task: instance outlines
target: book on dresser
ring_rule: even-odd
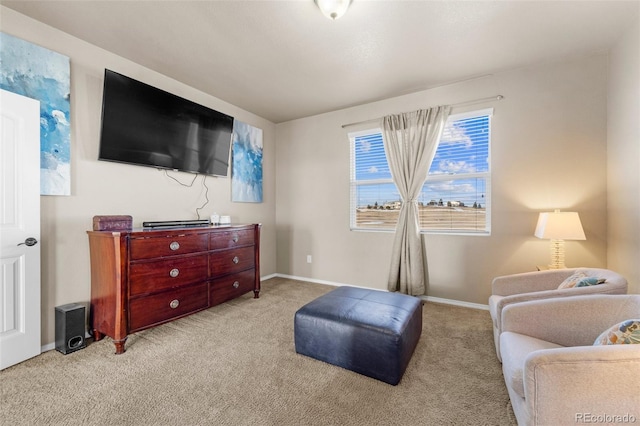
[[[91,268],[91,292],[90,329],[96,342],[108,335],[113,341],[117,354],[124,353],[127,335],[174,320],[211,307],[253,291],[255,299],[259,297],[260,287],[259,249],[261,224],[129,230],[88,231]]]

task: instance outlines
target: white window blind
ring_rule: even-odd
[[[427,178],[419,197],[420,226],[423,231],[453,233],[490,233],[490,126],[491,110],[483,110],[470,113],[451,115],[446,124]],[[351,145],[351,228],[361,230],[395,230],[401,202],[400,197],[389,171],[380,128],[349,134]]]

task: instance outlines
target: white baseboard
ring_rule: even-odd
[[[279,275],[274,273],[266,276],[261,276],[260,281],[264,281],[269,279],[277,277]]]
[[[294,280],[310,282],[312,283],[328,285],[337,287],[340,286],[346,286],[371,289],[366,287],[358,286],[346,283],[342,283],[330,281],[314,279],[305,277],[295,276],[284,274],[276,273],[275,276],[278,277],[290,279]],[[378,290],[377,288],[373,290]]]
[[[482,310],[489,310],[488,305],[474,303],[449,299],[430,296],[422,296],[421,299],[431,302],[458,306]],[[386,290],[377,289],[349,284],[309,278],[277,273],[269,276],[269,278],[278,277],[302,281],[333,286],[346,286],[362,288],[373,290],[385,291]],[[263,280],[268,278],[264,277]]]
[[[51,342],[53,343],[44,344],[46,345],[41,346],[41,353],[42,353],[55,349],[55,342]]]
[[[480,304],[469,302],[455,300],[451,299],[441,298],[430,296],[422,296],[424,300],[436,303],[446,304],[476,309],[489,311],[489,306],[484,304]]]

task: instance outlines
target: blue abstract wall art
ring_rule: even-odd
[[[232,201],[237,202],[254,202],[259,203],[263,201],[263,169],[262,165],[263,155],[263,150],[262,129],[258,128],[234,119],[232,154]]]
[[[0,88],[40,101],[41,167],[41,195],[70,195],[70,62],[68,57],[15,37],[0,32]]]

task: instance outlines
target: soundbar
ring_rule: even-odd
[[[143,222],[143,227],[146,228],[172,227],[199,227],[211,225],[210,224],[209,220],[204,219],[202,220],[188,220],[166,221],[153,221]]]

